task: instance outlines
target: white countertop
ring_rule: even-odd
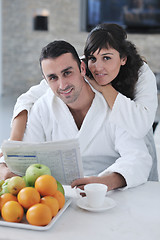
[[[76,196],[75,192],[67,188],[67,195],[75,197],[70,205],[51,228],[51,229],[44,231],[39,231],[24,229],[22,229],[0,226],[0,239],[25,240],[30,240],[34,239],[43,240],[78,240],[83,239],[102,240],[104,239],[113,240],[117,239],[122,240],[160,240],[160,182],[147,182],[147,183],[138,187],[122,191],[118,190],[108,193],[108,196],[116,201],[117,205],[113,208],[105,211],[96,213],[87,211],[80,208],[76,205]]]

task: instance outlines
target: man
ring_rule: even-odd
[[[91,182],[100,182],[106,184],[109,190],[124,187],[134,187],[147,181],[152,165],[152,160],[143,139],[135,139],[124,130],[117,127],[109,121],[111,111],[102,95],[91,87],[84,79],[86,71],[84,62],[80,61],[77,53],[72,45],[64,41],[54,41],[43,48],[40,58],[40,64],[43,75],[50,87],[46,93],[40,98],[36,102],[32,108],[30,113],[26,130],[23,141],[34,141],[36,142],[61,140],[75,138],[79,139],[84,171],[84,175],[89,177],[75,180],[72,184],[72,187],[76,186],[83,187],[84,184]]]

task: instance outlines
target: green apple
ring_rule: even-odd
[[[27,187],[31,187],[28,183],[26,179],[26,176],[21,177],[24,179],[26,186]]]
[[[64,189],[62,185],[59,181],[55,180],[57,181],[57,190],[63,193],[64,196],[65,194],[65,193]]]
[[[1,187],[0,196],[5,193],[9,193],[8,186],[8,184],[10,180],[10,177],[8,180],[7,178],[4,182]]]
[[[19,176],[13,176],[15,177],[11,177],[9,182],[8,183],[7,188],[8,186],[8,190],[11,194],[16,195],[17,195],[20,190],[25,187],[26,187],[26,184],[23,178]]]
[[[0,180],[0,193],[2,190],[2,185],[4,184],[4,180]]]
[[[4,183],[5,181],[4,180],[0,180],[0,188]]]
[[[27,169],[25,174],[26,180],[29,185],[34,187],[35,182],[38,177],[42,175],[51,175],[51,172],[48,166],[41,164],[31,164]]]

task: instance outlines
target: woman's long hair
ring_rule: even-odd
[[[119,92],[128,97],[134,100],[135,85],[138,79],[138,75],[140,67],[143,65],[143,60],[139,54],[138,53],[136,48],[134,44],[127,40],[127,35],[125,30],[120,26],[116,24],[108,24],[104,23],[99,25],[92,30],[89,34],[85,45],[84,52],[86,63],[88,63],[88,57],[96,51],[99,50],[99,51],[104,48],[109,49],[107,48],[112,48],[118,51],[120,55],[120,58],[127,57],[127,60],[125,65],[121,66],[119,73],[115,79],[111,82],[112,86]]]

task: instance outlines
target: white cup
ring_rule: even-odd
[[[94,208],[98,208],[102,206],[104,202],[108,187],[104,184],[98,183],[91,183],[84,186],[84,191],[80,191],[85,193],[87,198],[88,206]]]

